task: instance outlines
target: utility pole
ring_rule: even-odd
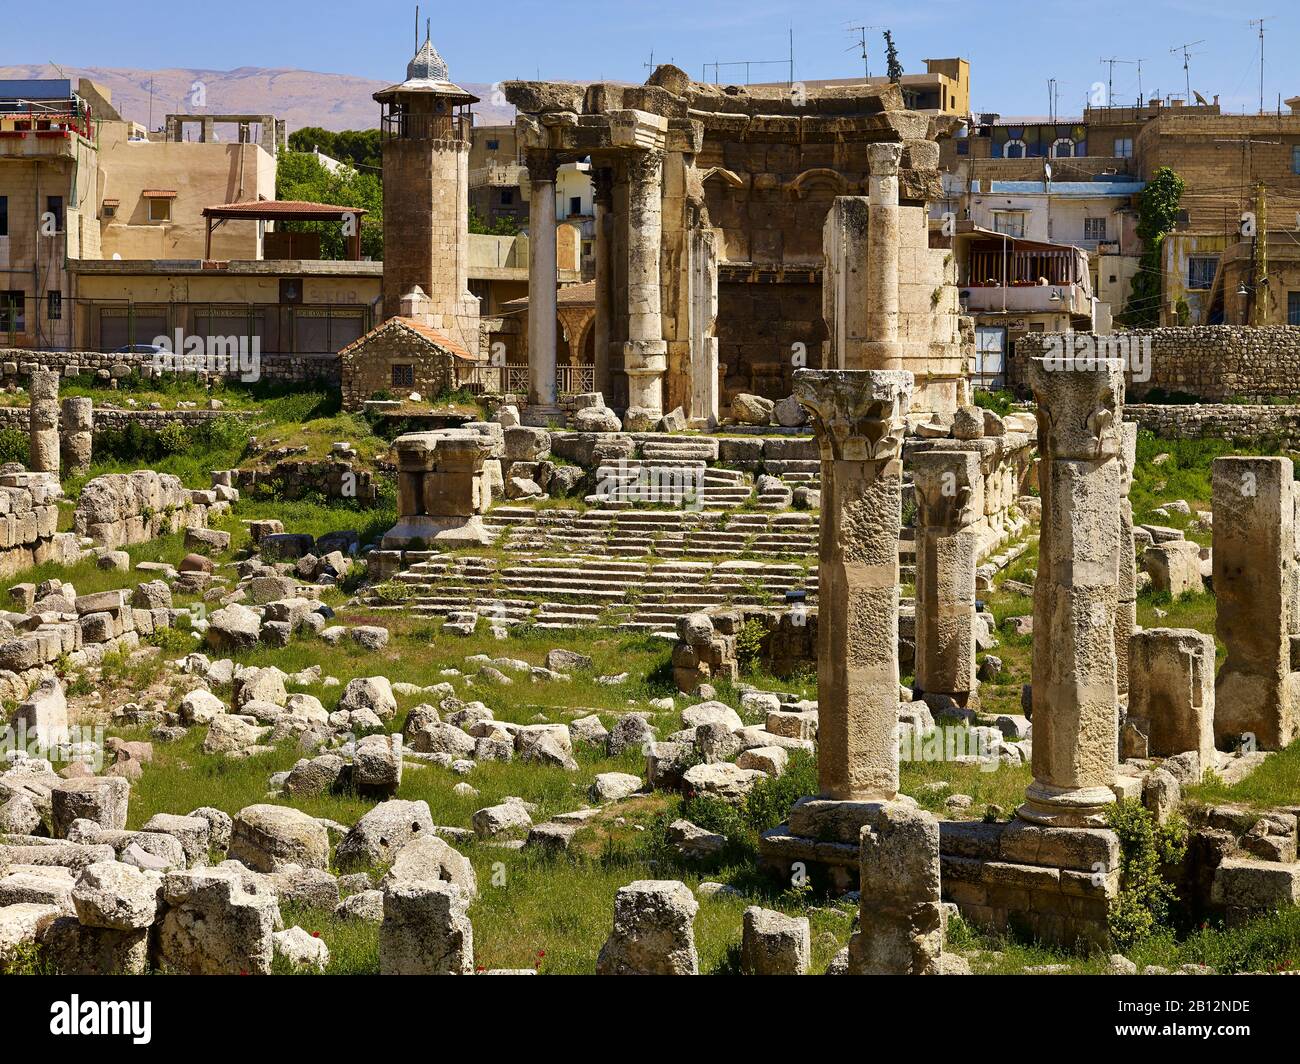
[[[1185,74],[1185,86],[1186,90],[1184,99],[1186,103],[1191,100],[1190,77],[1190,59],[1193,54],[1190,49],[1200,44],[1205,43],[1203,39],[1195,42],[1191,42],[1176,46],[1170,49],[1170,54],[1182,53],[1183,59],[1183,66]]]
[[[1265,22],[1275,17],[1273,16],[1267,16],[1250,20],[1251,27],[1258,26],[1258,30],[1260,54],[1259,113],[1264,113],[1264,79],[1265,57]]]
[[[1250,302],[1249,324],[1257,327],[1265,325],[1268,309],[1267,298],[1269,287],[1267,253],[1267,216],[1266,185],[1261,181],[1256,184],[1255,204],[1256,226],[1254,242],[1253,267],[1254,281],[1249,294]]]

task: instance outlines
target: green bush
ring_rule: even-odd
[[[1126,800],[1115,803],[1107,814],[1108,824],[1120,838],[1120,892],[1110,907],[1108,918],[1111,935],[1117,947],[1126,950],[1148,938],[1168,921],[1171,905],[1177,898],[1174,886],[1163,876],[1162,869],[1180,863],[1186,853],[1188,832],[1186,822],[1176,814],[1163,825],[1157,824],[1154,815],[1138,801]]]
[[[18,462],[25,465],[29,459],[29,434],[19,429],[11,428],[0,429],[0,464]]]
[[[736,634],[736,649],[737,659],[742,671],[748,672],[753,670],[760,662],[767,635],[766,626],[757,618],[746,621]]]

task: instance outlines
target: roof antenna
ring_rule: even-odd
[[[429,43],[431,40],[431,18],[426,18],[426,43]]]
[[[415,49],[418,53],[420,46],[418,33],[419,15],[419,6],[418,3],[415,7],[415,31],[414,35],[415,41]]]

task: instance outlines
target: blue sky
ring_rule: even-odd
[[[849,25],[891,27],[907,71],[922,70],[925,57],[965,56],[973,62],[974,107],[1009,114],[1046,113],[1049,77],[1058,79],[1060,114],[1078,114],[1090,87],[1108,76],[1099,58],[1141,59],[1144,93],[1183,91],[1182,59],[1169,48],[1193,40],[1192,86],[1234,111],[1258,107],[1259,42],[1249,18],[1275,14],[1267,23],[1265,103],[1300,94],[1300,70],[1294,60],[1300,44],[1300,15],[1292,0],[1263,0],[1264,8],[1249,11],[1218,0],[1059,0],[1047,3],[981,3],[968,0],[913,0],[907,3],[868,3],[837,0],[659,0],[648,2],[498,0],[484,3],[422,3],[421,18],[432,15],[434,40],[459,81],[488,82],[517,77],[642,80],[652,49],[656,63],[671,59],[698,79],[706,62],[785,58],[793,28],[796,79],[852,76],[863,69]],[[8,3],[0,43],[0,65],[49,61],[74,66],[231,69],[243,66],[303,68],[395,81],[413,47],[414,4],[377,0],[362,5],[354,0],[225,0],[220,4],[151,0],[62,0],[56,5]],[[1137,95],[1136,66],[1115,66],[1115,97],[1123,104]],[[880,28],[868,35],[873,75],[885,71]],[[732,66],[723,80],[743,80],[743,71]],[[765,70],[784,78],[781,66]]]

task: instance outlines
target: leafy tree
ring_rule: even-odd
[[[1169,167],[1161,167],[1139,196],[1137,234],[1145,244],[1132,284],[1130,296],[1122,317],[1123,323],[1131,327],[1157,326],[1160,322],[1160,313],[1163,300],[1163,241],[1176,224],[1181,197],[1185,189],[1185,181]]]
[[[290,134],[288,140],[289,151],[310,153],[316,150],[358,169],[378,171],[382,169],[382,142],[380,129],[335,132],[318,127],[305,127]]]
[[[904,71],[890,30],[885,30],[883,34],[886,47],[887,71],[890,82],[897,84],[901,81]]]
[[[348,169],[332,174],[312,155],[301,152],[287,152],[278,159],[276,195],[279,200],[301,200],[361,208],[368,212],[361,217],[361,252],[376,260],[383,258],[383,192],[379,174]],[[322,255],[327,258],[344,259],[349,255],[348,238],[343,237],[341,224],[335,222],[281,222],[289,232],[316,232],[320,234]]]
[[[468,224],[469,233],[504,236],[512,236],[519,234],[519,225],[516,218],[506,215],[499,216],[490,222],[483,220],[472,205],[469,207]]]

